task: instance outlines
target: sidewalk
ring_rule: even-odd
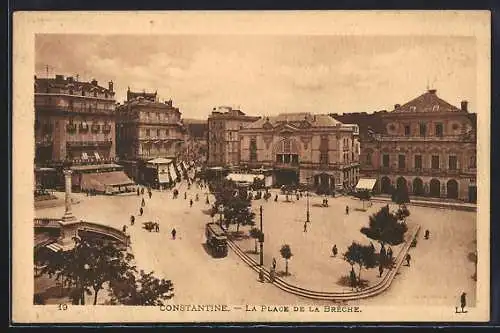
[[[461,202],[452,202],[432,200],[410,199],[410,203],[406,204],[409,206],[417,206],[439,208],[448,209],[452,209],[468,211],[477,211],[477,206],[476,204]],[[370,200],[377,202],[384,202],[391,203],[392,201],[390,197],[379,196],[375,196]]]

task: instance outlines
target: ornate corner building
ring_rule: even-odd
[[[124,103],[117,106],[116,110],[117,142],[117,154],[128,175],[140,183],[151,183],[154,176],[149,173],[146,165],[148,161],[157,158],[163,158],[175,160],[183,160],[185,151],[186,131],[185,127],[181,120],[181,113],[178,108],[173,106],[172,100],[160,102],[156,93],[140,92],[132,92],[129,87],[127,91],[127,99]]]
[[[262,118],[247,125],[239,131],[240,145],[240,163],[243,168],[261,168],[272,169],[274,185],[302,184],[326,190],[348,189],[355,186],[359,177],[359,164],[360,144],[358,139],[359,129],[357,125],[341,123],[328,115],[315,115],[307,113],[290,114]]]
[[[393,188],[407,186],[410,195],[454,199],[472,202],[476,202],[477,191],[476,184],[476,113],[469,113],[467,101],[462,101],[460,109],[438,97],[435,90],[428,91],[403,105],[396,104],[393,111],[376,113],[381,123],[379,131],[371,131],[362,139],[361,162],[361,175],[378,179],[376,189],[382,193],[390,193]]]

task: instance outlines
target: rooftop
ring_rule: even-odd
[[[66,77],[63,75],[56,75],[52,78],[39,78],[36,76],[34,77],[35,81],[35,93],[50,93],[51,88],[55,89],[74,90],[76,94],[76,92],[92,92],[96,91],[103,94],[105,93],[109,94],[110,98],[114,96],[115,92],[113,90],[113,83],[111,80],[108,84],[108,88],[99,85],[97,80],[94,79],[89,82],[84,82],[76,80],[70,76]]]
[[[293,126],[298,128],[321,127],[336,127],[342,125],[341,122],[333,118],[328,115],[321,114],[299,113],[285,113],[277,116],[267,117],[263,117],[256,121],[245,126],[245,129],[272,128],[276,127],[282,124],[289,124]]]

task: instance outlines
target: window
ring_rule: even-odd
[[[165,136],[168,137],[169,135],[169,130],[167,129],[165,129]]]
[[[146,129],[146,136],[149,137],[150,135],[150,129]]]
[[[327,164],[329,163],[328,152],[328,145],[329,145],[327,136],[322,136],[321,138],[319,150],[320,150],[320,164],[323,165]],[[345,147],[346,144],[346,139],[344,137],[343,141]],[[344,159],[346,158],[344,153]]]
[[[157,119],[160,120],[161,118],[161,114],[159,113],[157,113]]]
[[[427,127],[426,124],[422,123],[420,125],[420,136],[425,136],[427,131]]]
[[[449,156],[449,170],[457,170],[458,168],[457,161],[457,157],[455,156]]]
[[[416,110],[416,106],[410,106],[410,111],[415,112]]]
[[[252,162],[256,162],[257,160],[257,142],[255,138],[252,138],[250,141],[250,148],[249,146],[250,154],[250,161]]]
[[[94,91],[93,96],[96,97],[97,97],[97,91]]]
[[[405,155],[399,155],[398,158],[398,168],[400,169],[404,169],[406,168],[406,164]]]
[[[372,163],[372,153],[370,152],[368,152],[366,156],[366,163],[367,165],[371,165]]]
[[[383,167],[387,167],[385,168],[389,167],[389,156],[388,154],[384,154],[382,157],[382,161]]]
[[[410,134],[410,126],[408,125],[406,125],[404,126],[405,136],[409,136]]]
[[[476,155],[474,155],[470,157],[469,162],[469,168],[474,169],[476,168]]]
[[[434,169],[439,169],[439,156],[437,155],[432,155],[431,164],[431,168]]]
[[[283,151],[286,153],[290,153],[291,149],[291,144],[290,140],[286,139],[283,142]]]
[[[69,89],[69,94],[72,95],[73,95],[73,89]]]
[[[320,152],[320,163],[321,165],[325,165],[328,164],[328,152]]]
[[[439,137],[442,137],[443,135],[443,124],[441,123],[437,123],[435,126],[435,135]]]
[[[414,168],[417,169],[422,169],[422,156],[420,155],[415,155],[414,158]]]
[[[438,111],[439,109],[439,105],[434,105],[432,109],[434,111]]]
[[[160,137],[161,133],[160,135],[160,129],[157,129],[157,137]]]

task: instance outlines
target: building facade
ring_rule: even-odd
[[[299,113],[297,114],[284,114],[274,117],[266,117],[252,123],[240,130],[241,158],[241,165],[251,169],[260,168],[273,170],[273,185],[296,185],[301,184],[323,189],[324,193],[336,190],[353,188],[358,181],[360,145],[358,125],[344,124],[327,115],[315,115],[307,113]]]
[[[208,147],[208,124],[207,120],[184,119],[183,122],[186,128],[187,132],[187,139],[186,143],[187,159],[190,161],[195,161],[199,165],[205,165],[207,161]]]
[[[113,89],[113,82],[109,82],[107,88],[100,86],[96,80],[89,82],[80,82],[71,77],[56,74],[54,78],[34,78],[35,122],[35,165],[38,170],[54,170],[58,176],[55,182],[62,186],[64,182],[62,171],[63,165],[69,162],[76,168],[80,165],[85,165],[85,169],[91,173],[93,164],[102,171],[104,165],[111,165],[115,160],[116,155],[115,126],[115,93]],[[75,172],[73,182],[77,187],[79,183],[79,175]]]
[[[128,88],[127,95],[127,100],[116,107],[116,123],[117,153],[120,158],[120,162],[125,168],[128,175],[139,182],[145,182],[146,165],[147,161],[157,158],[165,158],[175,160],[179,159],[185,151],[186,131],[181,121],[181,113],[178,108],[173,106],[172,100],[160,102],[156,93],[132,92]]]
[[[208,165],[213,166],[238,166],[240,162],[240,145],[239,132],[242,127],[259,119],[259,117],[248,116],[244,112],[228,107],[222,106],[214,110],[208,119],[208,128],[209,132],[208,143]]]
[[[476,118],[474,113],[469,113],[467,101],[462,101],[459,109],[438,97],[435,89],[428,91],[403,105],[396,104],[393,111],[379,114],[383,127],[380,132],[371,132],[362,143],[361,158],[361,172],[363,177],[377,178],[376,190],[383,193],[390,193],[394,188],[406,186],[410,195],[457,199],[475,202],[477,193],[476,182]]]

